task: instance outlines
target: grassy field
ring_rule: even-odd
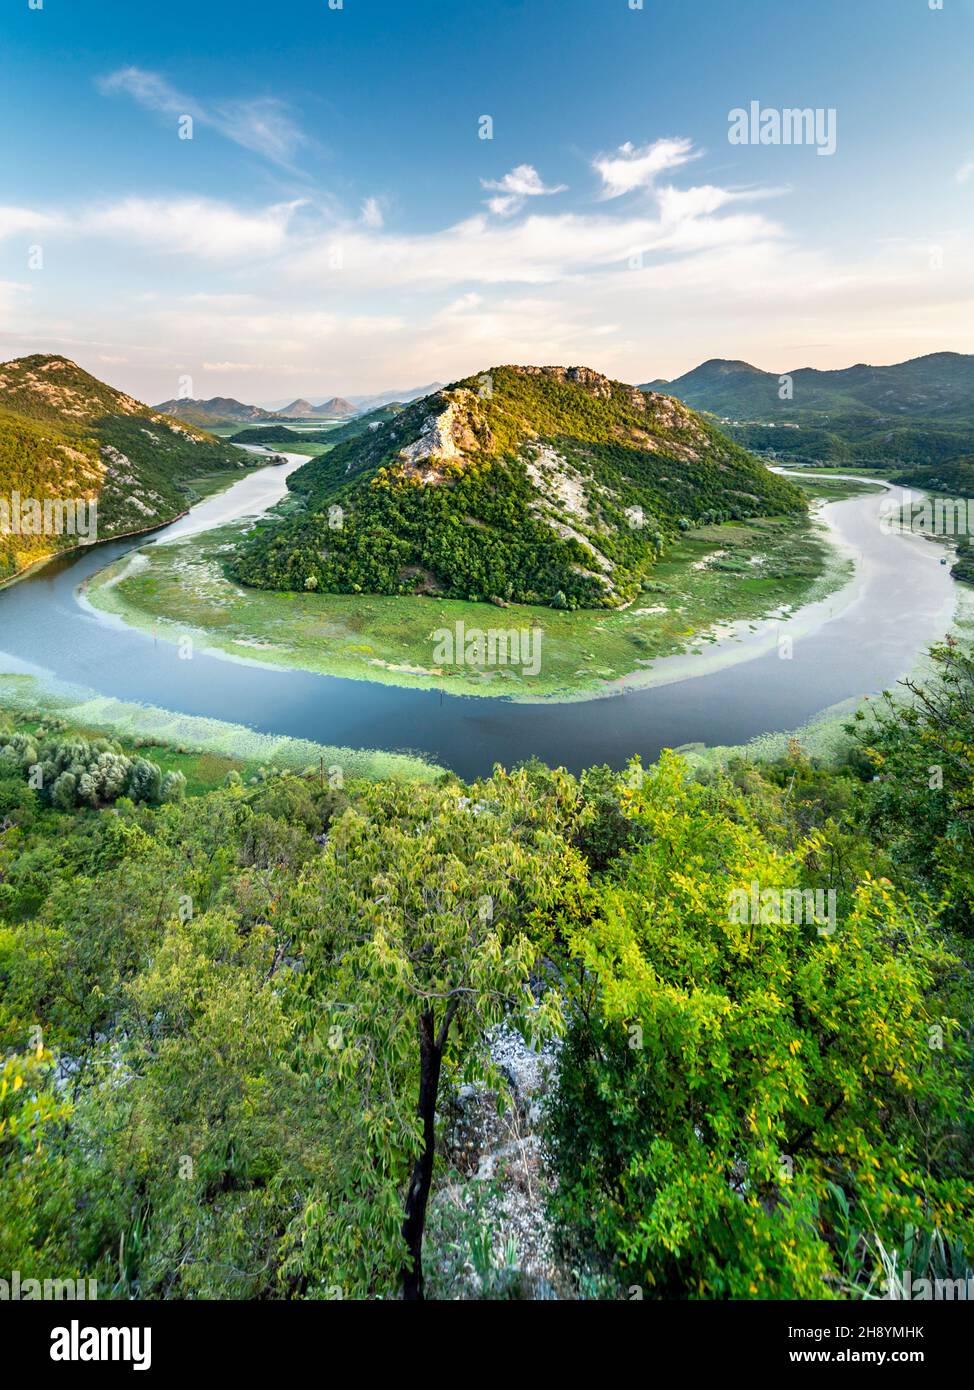
[[[841,474],[842,470],[816,469],[814,478],[789,474],[791,480],[810,496],[825,501],[837,501],[856,496],[884,491],[883,483],[878,478],[876,482],[861,482],[834,475]]]
[[[244,588],[225,577],[222,559],[240,531],[236,525],[125,558],[93,578],[86,592],[92,605],[171,642],[190,634],[198,644],[242,657],[334,675],[471,694],[536,699],[572,697],[640,672],[659,658],[685,651],[702,652],[717,639],[712,630],[733,621],[760,619],[787,606],[793,608],[836,590],[849,574],[848,563],[838,558],[821,528],[791,516],[709,527],[686,533],[658,566],[648,589],[628,609],[565,612],[513,604],[506,608],[436,598],[282,593]],[[433,631],[462,622],[468,629],[538,629],[542,634],[541,671],[533,677],[512,666],[481,669],[465,664],[435,665]]]
[[[225,470],[199,476],[184,484],[183,489],[187,496],[187,504],[193,505],[225,490],[242,479],[244,475],[240,468]]]

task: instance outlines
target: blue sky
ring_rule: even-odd
[[[219,0],[162,7],[117,0],[6,0],[0,25],[0,117],[6,137],[0,189],[0,354],[58,351],[149,401],[172,395],[189,375],[196,395],[233,394],[252,401],[370,391],[453,378],[504,361],[582,362],[631,381],[678,374],[709,356],[742,357],[771,369],[893,361],[939,348],[974,351],[971,214],[974,209],[974,0],[766,0],[572,0],[344,0],[340,10],[323,0]],[[835,110],[835,154],[819,155],[814,145],[730,144],[729,112],[762,107]],[[481,116],[493,118],[493,139],[479,139]],[[192,140],[178,138],[183,116],[193,117]]]

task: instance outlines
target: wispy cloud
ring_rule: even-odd
[[[509,216],[523,209],[528,198],[552,195],[567,191],[567,185],[546,186],[533,166],[521,163],[497,181],[482,179],[481,183],[485,190],[493,190],[499,195],[488,200],[487,205],[492,213],[502,216]]]
[[[361,219],[364,225],[372,229],[378,229],[382,227],[384,222],[382,211],[376,198],[368,196],[362,204]]]
[[[144,108],[175,117],[191,116],[196,123],[212,129],[242,147],[276,164],[290,168],[301,147],[307,143],[306,137],[290,116],[285,105],[276,99],[267,97],[218,103],[207,105],[179,91],[158,73],[130,65],[97,80],[97,86],[104,95],[126,94]]]
[[[156,400],[174,393],[174,385],[158,391],[161,374],[206,373],[207,390],[246,395],[265,373],[299,396],[385,388],[390,380],[453,379],[499,361],[578,361],[633,381],[687,367],[702,355],[744,356],[767,364],[772,339],[775,361],[792,359],[790,344],[820,339],[832,346],[819,361],[887,356],[897,343],[904,357],[928,347],[916,323],[936,324],[935,344],[964,345],[974,307],[974,261],[966,237],[944,242],[943,269],[931,270],[928,247],[906,244],[830,253],[760,205],[788,189],[725,187],[691,178],[696,148],[683,138],[627,145],[592,160],[590,187],[600,202],[550,203],[553,187],[528,163],[485,183],[491,202],[459,219],[409,230],[387,225],[380,198],[369,196],[338,213],[326,198],[266,205],[194,196],[129,195],[96,202],[0,206],[0,237],[91,243],[71,253],[100,276],[98,295],[89,294],[82,276],[68,289],[53,277],[24,274],[25,286],[0,286],[0,314],[6,343],[96,343],[104,353],[128,356],[127,387]],[[127,87],[145,106],[172,111],[182,104],[156,75],[128,70]],[[105,344],[106,318],[118,337]]]
[[[971,159],[960,166],[956,172],[955,177],[955,181],[959,184],[965,184],[970,181],[974,173],[974,159]]]
[[[82,213],[78,221],[78,230],[83,234],[122,238],[126,243],[177,255],[190,255],[209,260],[226,261],[271,256],[284,249],[290,220],[301,201],[275,205],[255,212],[239,210],[228,204],[200,198],[152,199],[132,197]]]
[[[0,206],[0,240],[23,233],[32,233],[42,231],[56,225],[58,219],[53,215],[26,208],[14,206]]]
[[[659,140],[638,148],[631,141],[622,144],[614,154],[597,156],[592,166],[603,182],[602,198],[607,199],[617,198],[640,188],[650,188],[660,174],[680,167],[701,156],[702,151],[693,151],[693,141],[683,137]]]

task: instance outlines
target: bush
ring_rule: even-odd
[[[839,1291],[849,1271],[833,1244],[835,1193],[841,1193],[861,1247],[870,1232],[891,1249],[907,1224],[943,1232],[970,1248],[974,1204],[968,1179],[972,1150],[969,1037],[957,1021],[970,1013],[969,973],[946,946],[934,912],[899,895],[888,881],[866,879],[855,892],[837,891],[834,932],[806,920],[735,920],[729,890],[808,885],[823,844],[816,833],[792,850],[776,850],[729,789],[690,783],[684,764],[672,753],[622,794],[624,808],[645,839],[622,856],[602,890],[599,917],[572,932],[570,949],[585,971],[551,1109],[551,1146],[559,1176],[553,1215],[586,1257],[613,1274],[621,1291],[634,1284],[663,1297],[825,1297]]]

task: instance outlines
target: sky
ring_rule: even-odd
[[[265,402],[377,392],[457,379],[500,363],[583,364],[632,383],[676,376],[711,357],[740,358],[772,371],[892,362],[939,350],[974,352],[974,0],[323,0],[208,0],[152,6],[130,0],[3,0],[0,23],[0,359],[52,351],[152,404],[179,394]],[[809,109],[819,121],[785,144],[786,110]]]

